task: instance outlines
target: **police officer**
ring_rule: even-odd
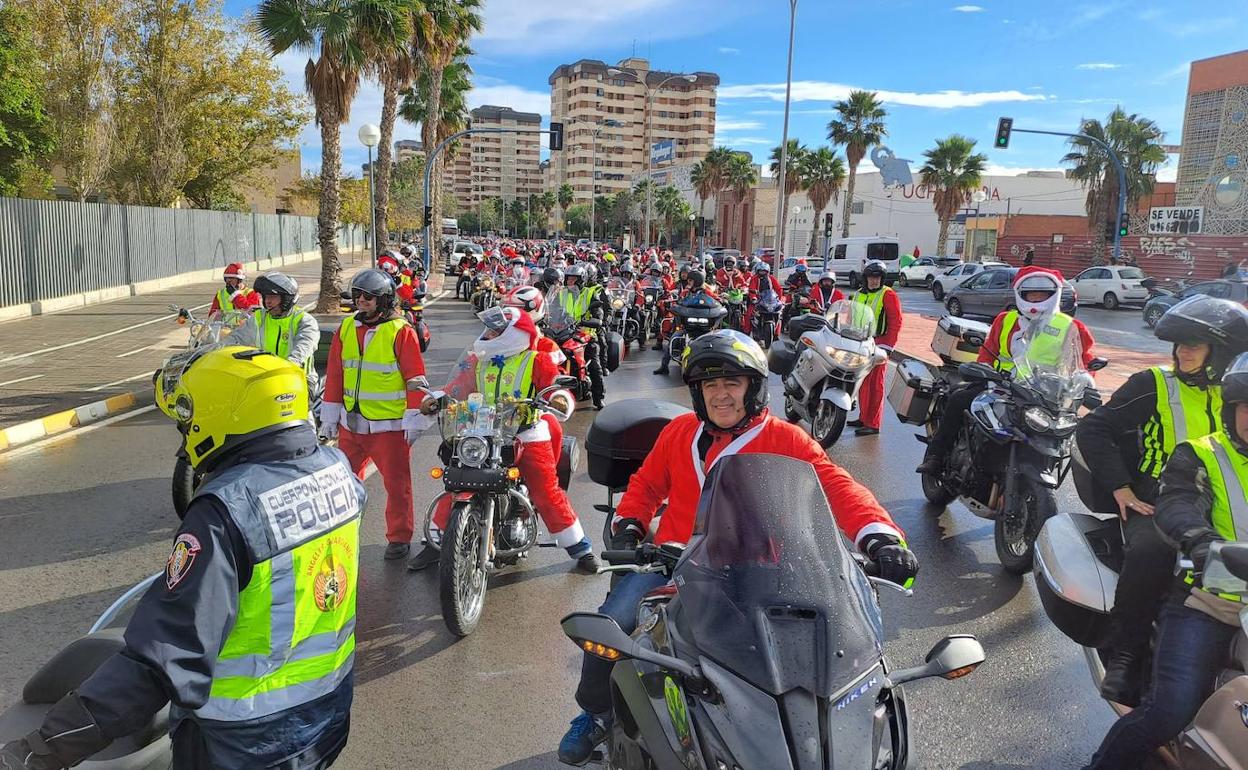
[[[1162,608],[1156,636],[1152,682],[1140,706],[1115,722],[1087,767],[1096,770],[1140,767],[1154,751],[1178,734],[1194,718],[1215,685],[1239,628],[1239,614],[1247,597],[1217,593],[1204,587],[1203,578],[1212,545],[1220,541],[1241,542],[1248,529],[1248,445],[1248,354],[1241,354],[1231,363],[1222,379],[1222,404],[1219,429],[1211,434],[1178,444],[1162,472],[1155,521],[1162,534],[1193,562],[1194,567],[1173,583],[1175,590]]]
[[[1133,375],[1114,394],[1110,401],[1080,421],[1075,438],[1099,486],[1111,491],[1121,518],[1126,547],[1112,611],[1113,635],[1106,646],[1115,650],[1107,665],[1101,691],[1102,697],[1130,706],[1138,705],[1138,688],[1156,611],[1169,584],[1175,559],[1174,548],[1162,538],[1153,522],[1158,480],[1177,443],[1216,431],[1222,407],[1220,378],[1229,361],[1248,348],[1248,310],[1236,302],[1200,295],[1177,304],[1162,317],[1155,329],[1157,338],[1173,343],[1173,366],[1154,366]]]
[[[231,335],[230,343],[255,347],[289,360],[304,370],[311,395],[317,393],[318,377],[314,367],[315,353],[320,342],[319,324],[313,315],[295,307],[299,294],[299,287],[294,279],[280,272],[270,272],[257,279],[253,287],[261,298],[261,308],[253,314],[249,322],[235,330]]]
[[[354,633],[360,515],[367,497],[340,451],[320,445],[308,421],[308,401],[303,372],[287,360],[253,349],[229,347],[193,356],[186,367],[166,367],[155,387],[160,409],[177,421],[191,464],[206,477],[188,507],[163,573],[139,603],[125,633],[125,648],[102,664],[93,675],[53,706],[39,729],[0,750],[0,768],[44,768],[71,767],[118,738],[138,732],[170,701],[170,727],[175,768],[282,768],[292,770],[329,767],[346,744],[353,687]],[[308,521],[294,512],[309,505],[318,514]]]

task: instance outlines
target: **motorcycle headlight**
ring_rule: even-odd
[[[700,318],[694,317],[692,318],[688,318],[687,321],[690,325],[705,325],[709,323],[709,319],[705,318]]]
[[[850,369],[856,369],[866,365],[868,361],[868,357],[860,353],[846,350],[840,350],[834,347],[828,346],[825,349],[828,356],[836,363]]]
[[[1026,424],[1032,429],[1038,431],[1044,431],[1052,429],[1053,425],[1053,420],[1049,414],[1043,409],[1036,406],[1026,408],[1023,413],[1023,417]]]
[[[460,439],[457,450],[457,456],[461,464],[469,467],[480,468],[485,462],[489,455],[489,445],[485,438],[477,436],[467,436]]]
[[[648,294],[645,297],[645,303],[648,305],[654,304],[655,299],[654,295]]]
[[[1076,414],[1068,412],[1059,415],[1055,423],[1055,429],[1059,431],[1072,429],[1077,425],[1078,419]]]
[[[624,299],[616,298],[612,300],[612,308],[617,311],[623,309],[625,305]]]

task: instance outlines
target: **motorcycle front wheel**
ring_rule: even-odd
[[[921,485],[925,498],[934,505],[939,507],[942,513],[944,508],[957,497],[935,474],[923,473],[921,477]]]
[[[1023,575],[1032,569],[1035,541],[1044,522],[1056,513],[1056,500],[1052,490],[1039,484],[1033,480],[1024,477],[1019,480],[1021,487],[1019,498],[1024,509],[1012,516],[1004,513],[994,521],[994,544],[999,559],[1004,569],[1011,574]]]
[[[847,419],[847,412],[829,401],[821,399],[815,409],[811,422],[811,436],[825,449],[830,448],[839,438],[845,426]]]
[[[801,419],[801,414],[794,405],[792,396],[786,394],[784,398],[784,414],[786,419],[792,423],[798,423]]]
[[[180,519],[184,517],[194,493],[202,478],[191,465],[188,458],[179,454],[176,460],[172,478],[172,500],[175,511]]]
[[[486,571],[482,565],[481,552],[487,545],[482,537],[483,527],[480,505],[473,501],[453,505],[447,529],[443,536],[439,569],[440,599],[443,618],[449,630],[458,637],[465,637],[475,629],[480,619],[484,604],[487,580]]]

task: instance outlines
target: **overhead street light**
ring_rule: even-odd
[[[790,108],[795,30],[795,21],[797,0],[789,0],[790,8],[790,27],[782,140],[780,145],[779,166],[777,185],[777,212],[775,256],[778,265],[782,255],[787,197],[784,193],[786,183],[787,161],[787,148]]]
[[[358,132],[358,138],[368,149],[370,220],[369,232],[371,240],[371,247],[373,267],[377,267],[378,252],[376,228],[377,217],[375,199],[375,169],[373,163],[373,148],[379,145],[381,138],[381,132],[379,127],[369,122],[361,126]]]

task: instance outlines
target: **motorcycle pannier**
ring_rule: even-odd
[[[925,363],[911,359],[906,359],[897,364],[888,394],[888,400],[902,423],[924,424],[929,420],[932,408],[934,379]]]
[[[947,364],[953,364],[974,362],[977,358],[980,346],[990,330],[989,325],[950,316],[945,316],[939,319],[930,347]]]
[[[822,315],[812,314],[805,314],[791,319],[788,324],[788,337],[795,342],[805,333],[819,331],[828,324]]]
[[[618,490],[623,489],[656,442],[661,431],[673,419],[692,410],[673,403],[651,399],[628,399],[610,404],[598,413],[590,427],[586,439],[590,478],[596,483]]]
[[[795,366],[798,357],[798,353],[795,345],[789,341],[781,339],[773,343],[768,350],[768,367],[771,372],[782,377],[788,376]]]

